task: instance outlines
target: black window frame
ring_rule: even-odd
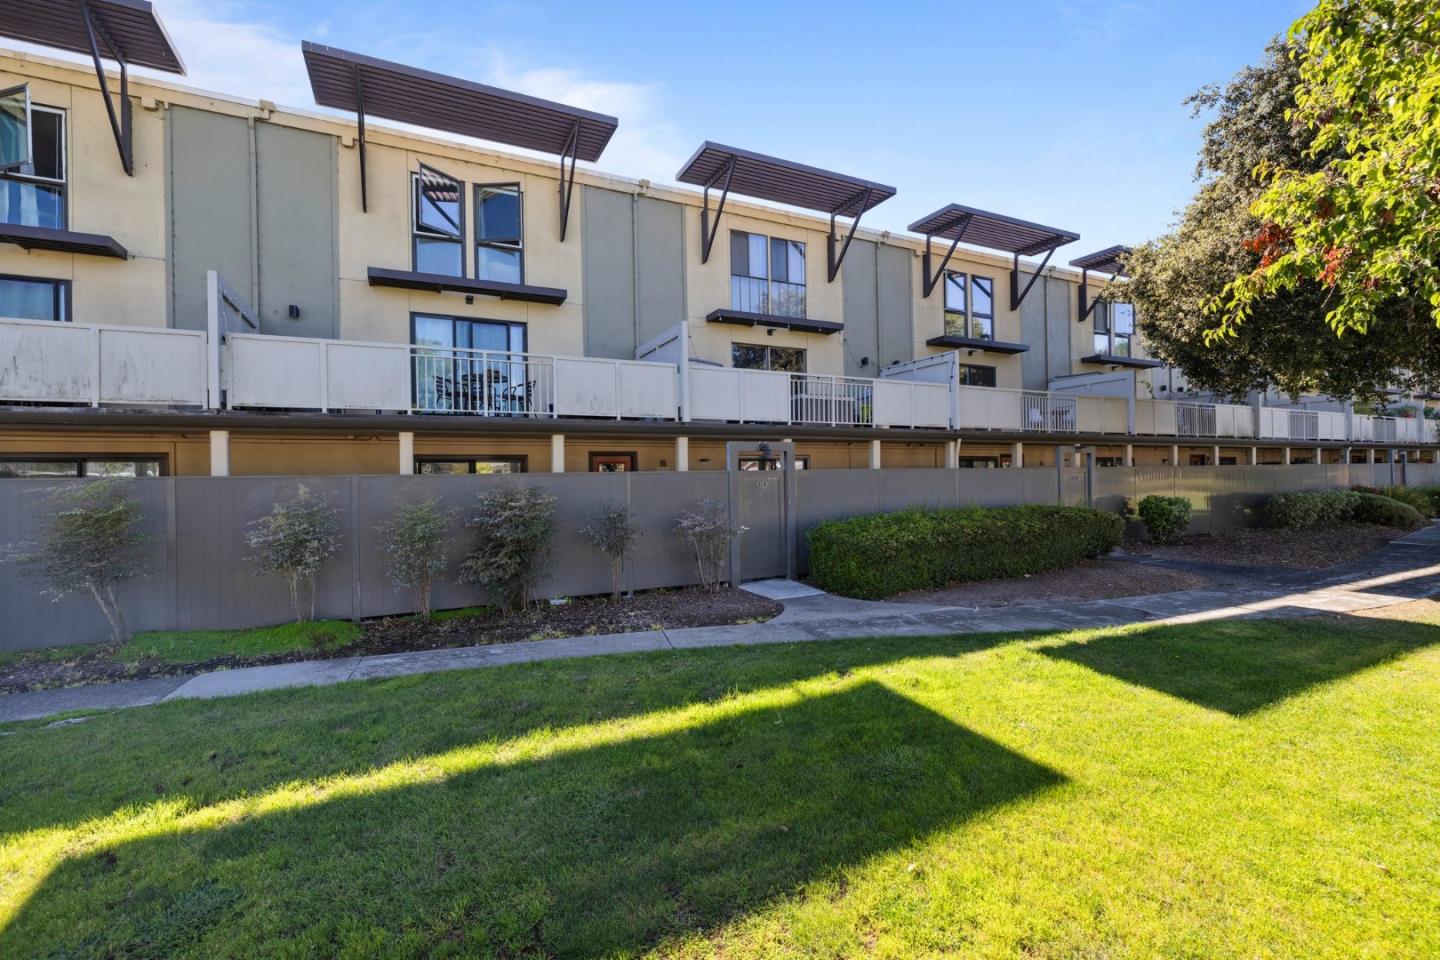
[[[412,271],[434,273],[429,270],[421,271],[419,252],[421,239],[455,244],[459,251],[458,261],[459,273],[452,276],[467,278],[466,231],[466,184],[462,179],[427,165],[424,169],[410,172],[411,224],[410,230],[412,257]],[[453,237],[421,225],[422,184],[425,169],[457,184],[458,230]]]
[[[758,453],[748,453],[737,456],[737,469],[750,472],[779,471],[782,457],[775,456],[765,457]],[[797,454],[792,457],[793,469],[800,470],[810,470],[810,454]]]
[[[959,382],[961,386],[972,386],[994,388],[998,386],[997,375],[997,368],[992,365],[961,363],[958,368]],[[974,382],[971,376],[978,371],[988,371],[988,377],[981,373],[981,380],[987,379],[991,382]]]
[[[57,318],[52,322],[73,322],[73,310],[72,281],[67,279],[6,274],[0,274],[0,283],[11,281],[28,283],[51,284],[54,289],[52,294]]]
[[[2,221],[9,224],[34,226],[49,229],[68,230],[70,209],[68,176],[69,172],[69,139],[68,127],[69,111],[65,108],[36,103],[30,103],[30,121],[27,129],[30,145],[28,165],[33,167],[35,159],[34,136],[35,127],[34,118],[35,113],[47,113],[60,118],[57,127],[59,142],[57,153],[60,175],[58,179],[12,170],[0,170],[0,189],[4,189],[3,184],[9,182],[39,185],[53,189],[58,193],[60,204],[60,217],[58,226],[27,224],[12,220]]]
[[[440,474],[425,474],[421,465],[429,463],[467,463],[466,475],[479,475],[476,467],[479,462],[500,463],[509,463],[518,467],[515,473],[528,473],[529,457],[524,454],[484,455],[428,454],[414,456],[413,468],[415,475],[442,475]]]
[[[1093,346],[1096,352],[1103,355],[1134,357],[1138,327],[1133,303],[1126,301],[1100,301],[1095,304],[1093,312],[1094,321]],[[1130,311],[1130,332],[1123,334],[1117,334],[1112,307],[1124,304]],[[1123,340],[1125,347],[1124,352],[1117,352],[1116,345]]]
[[[474,230],[472,256],[473,275],[475,279],[503,282],[482,276],[480,259],[482,248],[512,250],[519,255],[519,279],[515,283],[524,284],[526,275],[526,261],[524,237],[525,229],[525,206],[524,191],[520,181],[491,183],[474,183],[470,192],[473,210]],[[518,210],[517,221],[520,233],[512,240],[487,240],[480,237],[482,222],[480,196],[482,190],[514,188]]]
[[[736,229],[731,229],[730,234],[731,262],[730,267],[731,289],[731,308],[748,312],[805,319],[808,315],[808,245],[806,241]],[[743,281],[750,285],[763,281],[764,287],[763,301],[759,308],[746,297],[738,296],[737,281]],[[754,275],[750,246],[751,237],[764,240],[765,257],[764,274]],[[776,290],[777,284],[793,294],[798,287],[799,312],[781,309],[776,305],[781,302]],[[789,264],[789,251],[792,246],[799,246],[801,265],[800,280],[793,279]],[[745,263],[746,272],[737,272],[737,241],[744,237]],[[785,279],[776,279],[777,249],[784,251]]]
[[[114,462],[155,463],[157,468],[156,478],[169,476],[169,459],[167,454],[98,453],[90,454],[40,452],[28,454],[7,453],[0,456],[0,465],[8,463],[66,463],[75,464],[77,469],[75,479],[91,477],[86,471],[88,464],[99,462]],[[0,480],[23,479],[67,479],[67,477],[56,477],[50,476],[30,478],[6,476],[0,472]],[[135,479],[155,479],[136,475]]]
[[[992,276],[979,275],[963,271],[947,271],[944,275],[942,288],[943,326],[945,335],[980,340],[995,340],[995,280]],[[981,284],[985,286],[990,308],[985,312],[980,312],[976,307],[976,287]],[[950,295],[953,289],[958,291],[963,301],[962,306],[957,309],[951,305]],[[958,280],[959,286],[953,284]]]
[[[631,473],[638,472],[638,451],[598,451],[592,450],[587,453],[587,472],[591,473],[614,472],[627,472]],[[598,468],[597,458],[620,459],[626,460],[628,465],[624,471],[605,471]]]
[[[799,354],[802,362],[800,370],[782,370],[778,372],[804,375],[808,373],[808,350],[804,347],[770,344],[759,344],[737,341],[732,341],[730,345],[731,349],[731,366],[735,369],[746,369],[772,371],[776,369],[771,364],[771,354],[777,350],[793,351]],[[766,362],[765,367],[740,366],[735,363],[735,351],[741,348],[761,350],[765,352]]]

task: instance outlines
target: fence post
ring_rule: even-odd
[[[1094,507],[1094,493],[1096,477],[1096,455],[1093,449],[1085,451],[1086,463],[1085,485],[1086,507]]]
[[[351,614],[350,620],[359,622],[362,618],[360,527],[359,477],[352,475],[349,479],[350,513],[350,527],[349,550],[351,563],[352,585]]]

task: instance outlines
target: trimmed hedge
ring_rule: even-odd
[[[919,509],[825,521],[808,532],[811,580],[822,589],[844,596],[866,599],[880,599],[910,590],[942,588],[957,582],[1016,577],[1064,567],[1108,553],[1122,542],[1125,522],[1116,514],[1090,508],[1029,505],[997,508]]]
[[[1422,525],[1424,518],[1414,507],[1387,496],[1351,490],[1347,491],[1302,492],[1284,493],[1272,496],[1262,509],[1267,526],[1298,530],[1334,526],[1349,522],[1412,528]]]
[[[1158,543],[1170,543],[1180,538],[1187,530],[1192,514],[1192,506],[1188,499],[1181,497],[1150,495],[1143,498],[1138,504],[1138,513],[1152,541]]]
[[[1415,509],[1423,517],[1429,518],[1435,515],[1434,504],[1430,496],[1420,488],[1404,486],[1386,486],[1379,491],[1381,495],[1408,505]]]

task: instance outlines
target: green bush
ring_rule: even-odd
[[[941,588],[958,582],[1022,576],[1067,566],[1106,554],[1122,542],[1124,522],[1117,514],[1087,508],[1031,505],[999,508],[919,509],[825,521],[809,532],[811,578],[820,588],[845,596],[876,600],[906,591]]]
[[[1180,497],[1150,495],[1143,498],[1138,505],[1138,513],[1151,540],[1157,543],[1168,543],[1179,539],[1185,532],[1190,522],[1192,511],[1191,503],[1187,499]]]
[[[1434,517],[1435,513],[1434,503],[1431,497],[1419,488],[1403,486],[1388,486],[1381,489],[1380,494],[1411,506],[1424,518]]]
[[[1430,502],[1430,508],[1427,513],[1433,517],[1440,517],[1440,486],[1421,486],[1413,488],[1427,497]]]
[[[1337,491],[1283,493],[1272,496],[1263,507],[1263,515],[1266,526],[1288,529],[1307,529],[1332,526],[1352,520],[1358,498],[1367,495],[1349,491]]]
[[[1386,496],[1362,493],[1354,495],[1359,498],[1353,513],[1353,518],[1355,522],[1413,529],[1424,524],[1424,517],[1414,507]]]

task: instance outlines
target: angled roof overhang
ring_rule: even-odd
[[[950,204],[909,225],[909,231],[923,234],[926,239],[923,295],[928,297],[938,283],[958,245],[962,242],[989,249],[1011,253],[1013,258],[1011,277],[1011,310],[1018,309],[1058,247],[1080,239],[1076,233],[958,204]],[[1045,257],[1023,290],[1019,289],[1019,257],[1036,256],[1043,253]],[[931,270],[931,243],[934,238],[952,241],[938,268]]]
[[[186,70],[164,27],[147,0],[4,0],[0,7],[0,35],[91,56],[125,174],[134,175],[131,107],[128,92],[128,69],[131,64],[182,75]],[[101,59],[112,59],[120,68],[120,83],[118,112]]]
[[[576,160],[597,161],[619,125],[617,118],[542,99],[304,40],[302,49],[316,104],[357,113],[362,167],[362,208],[368,208],[364,174],[365,118],[373,116],[556,155],[560,158],[562,196],[561,237],[563,241]]]
[[[1030,351],[1030,347],[1025,344],[976,338],[971,338],[947,334],[931,338],[926,341],[928,346],[967,350],[972,356],[976,351],[1006,355],[1014,355]]]
[[[1078,311],[1077,322],[1084,322],[1093,312],[1098,301],[1091,302],[1089,298],[1088,285],[1088,272],[1093,271],[1111,274],[1110,281],[1126,276],[1124,263],[1124,259],[1131,251],[1130,247],[1122,245],[1115,245],[1069,261],[1071,266],[1081,268],[1081,281],[1078,292]]]
[[[1102,353],[1097,353],[1080,358],[1082,363],[1105,365],[1117,368],[1147,369],[1162,367],[1164,363],[1158,360]]]
[[[833,282],[864,213],[896,194],[894,187],[706,140],[676,175],[679,182],[702,186],[704,193],[702,212],[702,263],[707,262],[717,233],[726,198],[732,193],[822,212],[831,216],[827,249],[828,279]],[[836,217],[850,217],[852,222],[842,245],[837,248]],[[714,187],[721,191],[713,216],[710,209],[709,192]]]

